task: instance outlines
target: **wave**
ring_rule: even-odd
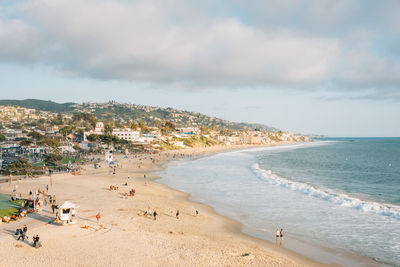
[[[381,203],[371,201],[367,201],[363,200],[343,194],[333,192],[326,190],[319,189],[311,185],[305,183],[292,181],[278,175],[269,170],[262,169],[257,163],[252,165],[251,169],[258,177],[271,183],[280,186],[317,198],[325,200],[344,207],[348,207],[366,212],[370,212],[400,220],[400,206],[389,205]]]

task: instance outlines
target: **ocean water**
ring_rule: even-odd
[[[338,139],[301,144],[237,151],[219,154],[190,161],[182,161],[174,164],[161,173],[161,182],[180,190],[191,193],[191,199],[202,202],[213,207],[218,212],[239,221],[243,224],[243,231],[257,237],[273,241],[276,228],[283,228],[285,233],[284,246],[326,263],[337,263],[347,266],[365,266],[366,262],[361,262],[357,255],[365,256],[373,260],[367,262],[399,266],[400,262],[400,139]]]

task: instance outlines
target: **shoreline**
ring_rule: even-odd
[[[301,262],[306,261],[306,266],[319,266],[323,265],[334,266],[341,266],[342,263],[323,263],[318,258],[326,260],[330,258],[326,256],[315,257],[315,252],[313,256],[309,256],[302,253],[302,248],[295,252],[293,249],[284,247],[277,246],[274,242],[261,237],[258,233],[245,232],[243,228],[244,225],[238,219],[232,218],[227,215],[224,215],[215,210],[215,208],[207,204],[191,199],[192,195],[189,193],[172,187],[160,181],[162,178],[160,174],[156,174],[162,170],[157,170],[152,172],[159,176],[153,180],[168,188],[168,189],[176,192],[185,194],[185,200],[187,201],[210,209],[213,214],[226,222],[227,225],[232,224],[235,226],[231,230],[236,234],[241,236],[244,238],[248,238],[263,245],[271,249],[280,251],[284,253],[289,254]],[[359,263],[359,266],[380,266],[385,265],[385,263],[379,262],[369,257],[353,253],[349,253],[345,252],[345,255],[341,256],[355,262]],[[216,154],[233,152],[233,151],[262,148],[272,146],[263,146],[246,148],[247,147],[230,150],[209,153],[193,158],[183,159],[190,161],[196,160],[203,157],[209,157]],[[311,243],[307,243],[308,250],[317,249],[317,248],[322,252],[326,252],[331,255],[344,253],[327,247],[319,246]],[[170,164],[179,163],[179,161],[171,161],[165,163],[165,167],[162,169],[167,169]],[[307,244],[302,242],[304,241],[295,240],[290,240],[299,246]],[[303,143],[287,143],[283,144],[279,144],[276,146],[294,145],[298,145]],[[270,233],[271,237],[275,233]]]
[[[170,250],[180,253],[181,262],[172,256],[166,256],[155,261],[140,249],[140,254],[143,258],[141,262],[151,266],[172,264],[177,265],[263,265],[267,264],[281,266],[325,266],[325,265],[285,248],[278,247],[273,243],[242,232],[242,223],[217,213],[211,206],[190,200],[190,194],[172,188],[157,181],[159,177],[155,173],[167,168],[169,164],[181,158],[190,160],[219,153],[242,149],[262,147],[263,146],[241,146],[239,147],[222,147],[210,149],[198,149],[170,151],[160,155],[159,161],[155,164],[148,162],[141,163],[142,168],[134,167],[138,162],[133,159],[133,164],[129,165],[131,160],[123,161],[122,156],[119,161],[124,167],[119,170],[116,176],[109,175],[106,167],[96,171],[86,164],[84,172],[78,176],[73,176],[66,174],[54,175],[54,181],[57,186],[73,189],[83,187],[84,192],[79,192],[63,196],[57,187],[57,197],[60,201],[83,198],[79,217],[80,223],[96,225],[92,218],[96,212],[91,193],[86,191],[94,186],[93,180],[99,181],[103,188],[97,189],[95,195],[102,199],[99,203],[104,203],[100,210],[104,214],[104,222],[117,237],[121,234],[118,230],[113,230],[121,223],[113,223],[116,219],[123,221],[124,227],[121,232],[127,231],[135,237],[153,233],[155,241],[151,242],[146,238],[138,238],[146,245],[140,245],[151,249],[155,255],[163,254],[162,250]],[[55,235],[59,232],[60,238],[68,244],[74,244],[66,236],[79,239],[81,244],[91,239],[83,240],[77,238],[83,231],[75,226],[58,227],[36,222],[34,218],[29,218],[37,223],[30,228],[41,233],[48,242],[52,244],[55,248],[42,248],[36,251],[49,250],[51,255],[49,264],[63,264],[54,254],[59,253],[64,246],[50,235],[46,234],[43,228],[50,228]],[[116,198],[103,186],[113,182],[121,183],[122,179],[126,180],[126,175],[131,175],[138,195],[132,200],[121,200],[121,197]],[[23,250],[27,253],[37,253],[27,246],[20,249],[16,248],[16,241],[11,239],[11,244],[5,245],[4,240],[10,241],[10,233],[0,236],[0,245],[6,248],[0,254],[2,258],[7,257],[5,253],[17,253],[15,259],[8,259],[7,263],[12,264],[19,257],[26,258],[18,253]],[[146,208],[146,205],[155,209],[162,216],[156,224],[147,225],[152,222],[134,214]],[[121,236],[116,244],[111,238],[107,243],[120,249],[118,254],[125,255],[130,249],[123,245],[124,241]],[[21,181],[20,186],[27,188],[33,185],[45,185],[48,177],[42,177],[31,181]],[[85,266],[108,265],[97,261],[97,264],[80,257],[80,252],[68,251],[84,262],[74,262]],[[179,220],[175,219],[170,206],[178,206],[183,218]],[[112,263],[121,266],[127,265],[112,257]],[[31,259],[23,261],[23,265],[30,265],[37,262]],[[104,253],[104,244],[100,242],[95,247]],[[7,185],[1,184],[0,192],[7,192]],[[197,217],[191,214],[197,208],[201,214]],[[164,247],[164,242],[171,243],[172,249]],[[27,219],[7,228],[15,228]],[[105,257],[96,252],[89,252],[101,258]],[[169,154],[174,155],[186,155],[170,158]],[[145,173],[148,177],[147,181],[142,177]],[[146,154],[145,159],[152,156]],[[125,213],[130,210],[129,215],[120,213]],[[126,201],[135,206],[127,205]],[[0,226],[4,233],[5,227]],[[201,256],[196,250],[202,251]],[[183,250],[183,246],[190,247]],[[103,201],[108,201],[106,206]],[[86,176],[86,179],[78,179]],[[68,265],[74,264],[68,261]],[[146,242],[155,243],[150,245]]]

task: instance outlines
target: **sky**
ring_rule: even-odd
[[[245,1],[239,0],[184,0],[0,0],[0,99],[18,99],[35,98],[60,102],[102,102],[114,100],[119,102],[141,104],[190,110],[238,122],[257,122],[297,133],[322,134],[333,136],[400,136],[400,0],[282,0],[278,1],[262,0]]]

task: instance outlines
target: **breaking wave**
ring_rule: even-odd
[[[343,194],[333,192],[326,190],[319,189],[311,185],[301,182],[297,182],[284,178],[274,173],[270,170],[263,169],[256,163],[251,166],[251,170],[261,179],[273,184],[317,198],[325,200],[344,207],[347,207],[363,211],[364,212],[369,212],[393,218],[400,220],[400,206],[388,205],[381,203],[371,201],[367,201],[363,200]]]

